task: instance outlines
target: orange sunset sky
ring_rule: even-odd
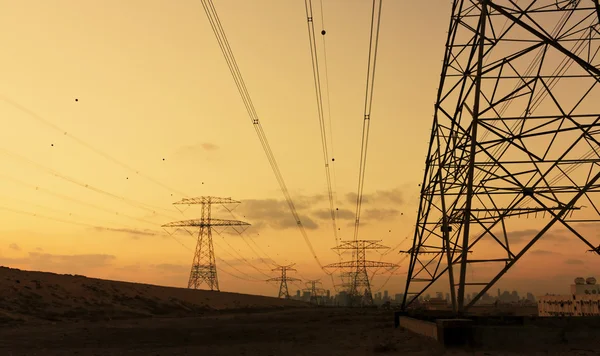
[[[276,296],[278,285],[262,281],[275,276],[257,256],[282,264],[296,263],[297,278],[322,278],[325,288],[334,288],[315,263],[291,215],[246,112],[199,0],[128,0],[83,1],[77,0],[1,1],[0,22],[0,119],[2,123],[0,146],[0,212],[3,221],[0,237],[0,266],[186,287],[195,239],[185,234],[174,235],[186,248],[162,231],[161,224],[195,217],[195,207],[181,213],[170,205],[184,194],[230,197],[243,202],[235,210],[236,217],[254,225],[245,236],[214,234],[221,290]],[[451,7],[450,1],[390,1],[383,5],[363,209],[360,238],[383,240],[383,245],[410,249],[429,135]],[[274,154],[321,262],[336,262],[323,165],[304,2],[300,0],[218,0],[215,5]],[[323,0],[328,66],[336,198],[341,239],[352,239],[368,51],[371,2],[359,0]],[[581,242],[570,236],[544,239],[497,286],[538,293],[566,291],[573,277],[594,275],[600,264]],[[407,259],[393,277],[383,272],[373,279],[373,292],[382,287],[392,293],[403,292]],[[395,250],[385,255],[371,254],[371,259],[397,263],[404,257]],[[315,27],[321,32],[320,7],[315,7]],[[216,209],[214,217],[233,218],[224,210]],[[55,173],[76,181],[61,179]]]

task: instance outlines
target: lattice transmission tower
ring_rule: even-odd
[[[219,291],[219,287],[215,257],[212,236],[212,229],[216,227],[229,228],[246,228],[251,225],[243,221],[219,219],[212,218],[211,206],[214,204],[238,204],[241,202],[226,198],[207,196],[192,198],[186,198],[172,204],[177,205],[201,205],[201,218],[195,219],[172,222],[161,226],[164,228],[176,228],[176,230],[183,229],[193,236],[197,236],[197,241],[188,283],[188,288],[193,289],[197,289],[205,282],[209,289],[215,291]],[[198,235],[186,229],[190,227],[198,228]]]
[[[281,271],[281,276],[273,278],[267,280],[268,282],[275,281],[280,282],[280,286],[278,296],[280,298],[290,299],[287,281],[288,282],[300,281],[300,279],[289,277],[287,274],[288,271],[296,271],[296,269],[292,268],[295,264],[290,265],[282,266],[281,265],[271,271]]]
[[[310,293],[310,302],[314,304],[318,304],[319,300],[319,298],[324,296],[325,294],[325,289],[321,287],[322,283],[318,279],[316,280],[310,280],[306,281],[305,285],[308,287],[302,290],[309,293]]]
[[[337,246],[332,249],[337,250],[348,250],[352,252],[352,260],[340,262],[327,265],[326,268],[335,268],[350,269],[344,275],[348,278],[348,282],[342,283],[347,287],[351,304],[368,305],[372,305],[373,301],[370,282],[368,272],[368,268],[392,268],[397,266],[396,264],[384,262],[367,260],[366,257],[367,250],[372,250],[389,249],[388,247],[381,245],[379,240],[354,240],[350,241],[343,241]]]
[[[588,240],[598,237],[591,223],[600,221],[600,211],[597,205],[600,188],[600,7],[597,0],[531,0],[523,1],[499,0],[454,0],[437,97],[413,243],[403,305],[404,309],[436,281],[449,285],[452,303],[456,313],[463,313],[483,295],[540,239],[569,235],[579,239],[593,251],[598,244]],[[477,281],[467,273],[474,263],[479,263]],[[474,298],[466,304],[467,289],[474,292]]]

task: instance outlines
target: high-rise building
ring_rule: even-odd
[[[399,303],[398,304],[402,303],[404,295],[405,294],[395,294],[395,298],[394,299],[395,303]]]

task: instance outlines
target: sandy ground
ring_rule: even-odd
[[[193,290],[88,278],[82,276],[62,275],[50,273],[25,271],[0,267],[0,322],[19,320],[24,321],[47,320],[102,320],[159,316],[180,316],[201,315],[220,310],[268,309],[286,307],[307,307],[307,304],[295,301],[233,293]]]
[[[315,308],[303,303],[272,298],[231,293],[200,291],[94,279],[82,277],[0,268],[0,355],[162,355],[261,355],[346,355],[518,355],[529,354],[552,355],[596,355],[600,353],[580,350],[591,348],[564,345],[546,350],[541,344],[539,352],[501,353],[490,351],[445,350],[434,341],[402,329],[393,329],[393,312],[388,310],[368,309]]]
[[[440,346],[428,339],[401,329],[394,329],[390,311],[373,310],[314,308],[296,309],[256,313],[238,313],[186,318],[158,318],[93,322],[61,322],[39,325],[28,324],[0,327],[0,355],[159,355],[163,356],[172,355],[338,355],[525,355],[593,355],[599,353],[578,351],[566,345],[562,350],[507,353],[488,351],[469,352],[457,350],[443,350]]]

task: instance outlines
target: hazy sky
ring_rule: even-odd
[[[254,225],[244,240],[240,236],[215,234],[221,290],[273,294],[279,286],[258,281],[268,278],[241,260],[240,255],[268,275],[273,275],[256,255],[282,263],[296,263],[300,277],[322,278],[327,289],[333,286],[318,268],[293,221],[240,98],[199,0],[24,1],[2,1],[0,16],[1,71],[0,90],[0,119],[3,123],[0,150],[3,169],[0,175],[1,212],[4,222],[0,239],[0,264],[12,267],[178,286],[186,286],[193,253],[162,232],[160,225],[173,220],[193,218],[198,211],[192,208],[183,215],[170,205],[184,194],[222,196],[242,200],[235,215]],[[372,115],[361,239],[380,239],[391,248],[412,235],[418,198],[450,12],[450,2],[400,1],[384,1]],[[336,262],[326,191],[304,4],[303,0],[218,1],[214,3],[280,168],[309,233],[309,237],[323,263]],[[323,0],[327,47],[337,203],[341,238],[351,239],[354,208],[352,196],[356,191],[367,61],[371,3],[363,0]],[[591,254],[583,255],[580,242],[572,249],[548,240],[537,246],[540,252],[518,264],[523,267],[498,285],[533,290],[565,291],[572,277],[589,274]],[[394,293],[403,290],[405,266],[384,287]],[[548,273],[548,262],[571,261],[541,284],[530,284]],[[397,263],[403,256],[394,251],[384,256],[373,252],[372,259]],[[190,249],[194,247],[193,237],[180,234],[174,236]],[[17,213],[11,209],[70,221],[65,223]],[[384,274],[374,277],[374,292],[389,278]],[[315,10],[317,31],[322,29],[318,6]],[[215,217],[232,218],[226,211],[215,210]],[[53,172],[76,181],[60,179]],[[401,248],[409,249],[409,239]]]

